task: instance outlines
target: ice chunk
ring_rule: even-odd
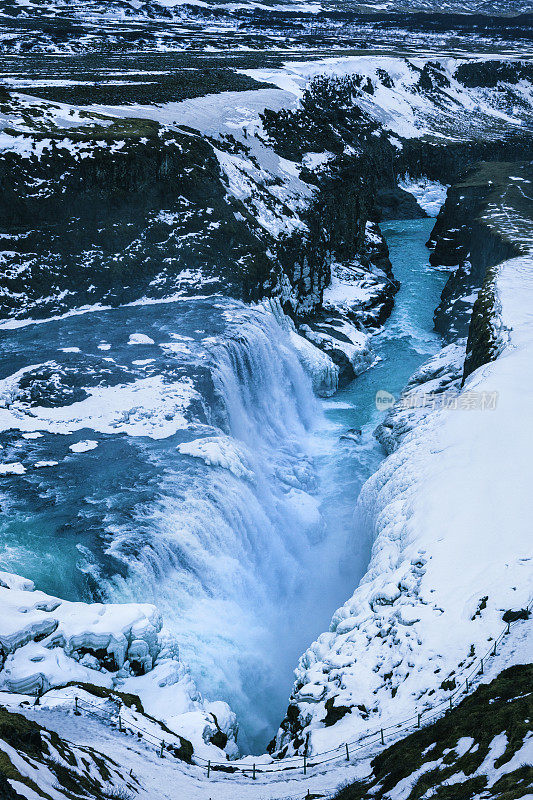
[[[142,344],[151,345],[155,344],[154,340],[150,337],[145,334],[139,333],[134,333],[130,335],[128,342],[129,345],[133,345]]]
[[[77,453],[81,453],[89,451],[98,448],[98,442],[93,440],[85,440],[76,443],[69,446],[69,449],[73,452]]]

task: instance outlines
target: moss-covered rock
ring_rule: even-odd
[[[370,796],[375,800],[384,800],[395,795],[395,789],[402,782],[404,800],[473,800],[483,791],[483,797],[501,800],[516,800],[527,795],[533,787],[533,769],[525,764],[500,777],[490,787],[489,779],[493,771],[509,763],[515,754],[519,752],[526,737],[533,727],[533,699],[531,694],[533,664],[515,666],[504,671],[491,683],[479,686],[476,691],[438,721],[403,739],[385,750],[372,761],[372,775],[367,779],[347,786],[337,793],[336,800],[361,800]],[[503,754],[489,758],[492,742],[503,734],[507,738]],[[471,742],[466,750],[457,748],[459,740]]]

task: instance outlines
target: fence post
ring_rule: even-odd
[[[421,719],[421,715],[422,714],[418,713],[417,723],[417,727],[420,728]]]
[[[496,656],[497,653],[496,648],[496,639],[494,642],[494,645],[492,653],[493,656]]]
[[[119,731],[122,731],[122,723],[120,714],[119,712],[118,719],[118,723]]]
[[[450,709],[449,710],[451,711],[453,707],[452,700],[452,696],[450,696],[449,701],[450,705]]]
[[[345,744],[346,752],[346,760],[349,761],[349,748],[348,743]]]
[[[78,698],[76,695],[75,700],[75,709],[74,714],[76,715],[80,715],[80,712],[78,708]]]
[[[210,776],[211,765],[211,761],[209,760],[208,759],[207,772],[207,778],[211,777]]]
[[[470,692],[469,691],[469,681],[467,677],[466,679],[466,693]]]
[[[480,674],[483,674],[484,670],[483,658],[482,660],[481,658],[481,663]]]
[[[165,744],[163,740],[161,741],[160,752],[160,758],[164,757],[163,756],[164,746]]]
[[[308,774],[307,773],[307,757],[305,754],[303,758],[304,760],[304,768],[303,766],[304,775]]]
[[[382,728],[380,732],[381,734],[381,744],[384,745],[384,735],[383,730]]]
[[[257,764],[253,763],[253,774],[252,776],[253,780],[256,780],[256,765]]]

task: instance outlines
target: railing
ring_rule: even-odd
[[[364,749],[375,744],[385,746],[386,740],[395,733],[402,731],[415,730],[433,721],[451,709],[457,696],[468,694],[472,687],[473,678],[484,673],[484,669],[488,659],[497,655],[497,648],[506,635],[510,633],[510,625],[522,620],[518,619],[508,623],[485,654],[471,662],[461,673],[468,672],[462,683],[458,684],[445,699],[396,723],[382,727],[357,739],[342,743],[335,748],[308,756],[295,756],[282,759],[278,764],[241,766],[233,762],[215,762],[195,757],[195,761],[205,764],[208,778],[212,771],[250,775],[254,779],[260,774],[293,770],[301,770],[305,776],[308,769],[338,760],[342,758],[349,762],[352,756]],[[533,605],[533,598],[524,609],[529,612]]]
[[[522,620],[518,619],[512,622],[508,622],[484,656],[474,660],[461,673],[468,672],[463,681],[452,690],[446,699],[394,724],[382,727],[351,741],[345,742],[332,749],[311,755],[295,756],[284,758],[269,764],[240,764],[234,761],[215,761],[194,755],[194,765],[201,766],[206,770],[208,779],[214,771],[221,775],[237,774],[250,777],[254,780],[261,774],[301,771],[305,777],[309,769],[342,759],[350,763],[352,757],[368,747],[377,745],[384,746],[391,736],[402,731],[415,730],[431,722],[453,708],[455,698],[469,693],[473,686],[473,678],[484,673],[485,666],[489,658],[496,656],[498,646],[509,632],[511,625]],[[140,738],[155,745],[160,757],[170,754],[180,745],[171,739],[180,740],[179,734],[172,734],[165,740],[125,719],[120,705],[115,718],[107,710],[78,696],[60,701],[71,705],[74,699],[74,714],[80,714],[82,709],[95,716],[102,715],[107,719],[111,719],[121,732],[128,733],[131,729]],[[529,612],[533,605],[533,598],[524,609]]]

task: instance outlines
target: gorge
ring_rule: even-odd
[[[200,798],[209,790],[194,765],[228,763],[216,778],[216,797],[263,797],[237,770],[321,753],[449,698],[459,677],[491,643],[505,613],[529,615],[526,476],[528,381],[517,391],[530,353],[531,153],[531,62],[492,41],[495,52],[451,53],[434,34],[435,54],[407,53],[401,36],[375,53],[304,50],[281,54],[159,52],[161,30],[142,53],[120,53],[98,49],[71,30],[69,53],[34,32],[27,65],[8,48],[1,111],[2,320],[0,393],[2,604],[0,700],[69,741],[64,752],[96,742],[135,774],[146,769],[144,790],[114,766],[105,780],[98,761],[81,771],[91,783],[78,796],[154,796],[157,772],[140,739],[127,754],[113,726],[79,712],[78,701],[119,710],[118,733],[152,730],[172,799],[170,758],[177,764],[176,791]],[[527,641],[520,631],[502,656],[500,670],[523,664]],[[268,785],[269,797],[301,796],[297,783]],[[320,769],[312,774],[318,791],[329,785]],[[355,781],[363,765],[355,759],[346,768]],[[59,775],[51,797],[67,797]],[[53,757],[31,755],[54,773]],[[343,780],[338,767],[328,793]]]

